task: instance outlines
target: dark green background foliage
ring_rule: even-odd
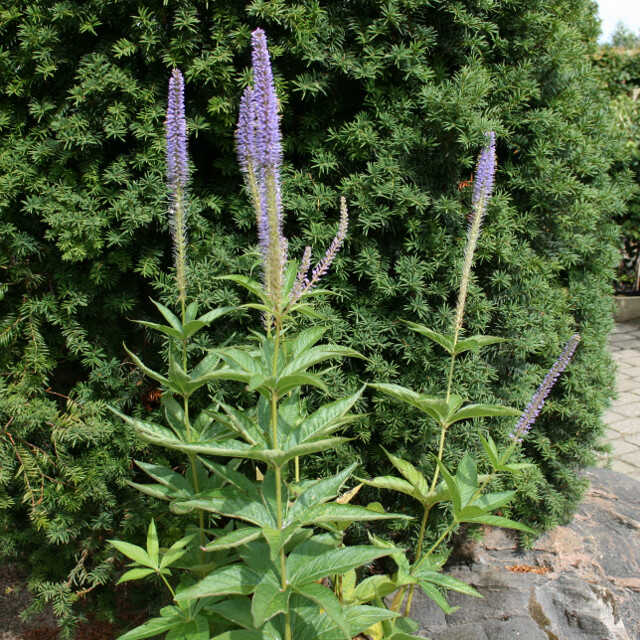
[[[0,142],[1,394],[0,548],[11,554],[23,550],[48,580],[63,580],[84,549],[91,550],[74,581],[58,587],[58,597],[102,581],[110,567],[102,537],[138,527],[141,501],[122,481],[131,475],[129,457],[154,457],[104,407],[108,402],[145,415],[143,398],[152,387],[126,360],[121,340],[153,365],[164,350],[130,318],[157,319],[147,296],[174,301],[164,181],[163,120],[168,75],[175,64],[185,72],[193,174],[190,227],[190,291],[203,305],[241,302],[243,294],[212,279],[218,274],[257,270],[253,218],[236,165],[233,135],[239,96],[248,79],[250,31],[258,25],[267,30],[282,108],[285,149],[284,194],[291,253],[298,256],[309,243],[318,258],[336,231],[339,195],[345,194],[352,214],[349,237],[329,280],[338,294],[328,312],[335,338],[367,354],[372,359],[335,374],[335,384],[355,388],[359,381],[392,381],[433,393],[443,390],[447,360],[437,348],[404,329],[399,320],[411,319],[445,332],[451,324],[472,188],[465,186],[487,129],[497,131],[499,164],[497,186],[477,253],[477,275],[471,287],[466,330],[507,336],[511,342],[461,360],[454,383],[468,399],[524,406],[571,333],[578,330],[584,338],[569,374],[562,379],[523,449],[538,465],[520,484],[517,512],[529,523],[546,528],[566,517],[581,494],[576,468],[591,463],[602,410],[611,394],[613,375],[604,344],[611,324],[609,294],[617,240],[613,217],[621,212],[630,186],[622,168],[624,155],[604,93],[587,57],[595,51],[594,7],[586,0],[481,0],[221,1],[11,0],[0,10]],[[435,427],[398,405],[369,394],[362,408],[371,413],[353,432],[353,446],[334,458],[360,457],[366,470],[380,472],[382,445],[430,470]],[[478,452],[478,428],[504,441],[514,421],[459,424],[451,430],[447,464],[454,467],[464,450]],[[257,319],[239,315],[209,332],[212,343],[229,338]],[[318,460],[321,470],[336,460]]]
[[[594,57],[594,62],[601,72],[603,80],[611,98],[612,109],[625,142],[628,154],[627,165],[632,174],[635,186],[635,191],[624,212],[617,220],[620,230],[619,241],[622,257],[618,270],[616,288],[621,289],[635,289],[638,275],[638,266],[637,261],[640,255],[640,38],[622,29],[614,34],[613,42],[628,46],[602,46]]]

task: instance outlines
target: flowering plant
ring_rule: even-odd
[[[474,195],[474,207],[453,334],[450,338],[413,323],[407,325],[448,349],[452,359],[445,398],[432,398],[395,385],[370,385],[377,390],[411,404],[440,422],[442,428],[435,474],[430,484],[411,464],[387,454],[404,478],[384,477],[364,481],[372,486],[410,494],[424,505],[424,515],[412,564],[401,548],[370,534],[370,545],[346,546],[342,534],[351,523],[409,517],[387,512],[378,505],[352,505],[360,485],[344,493],[356,464],[327,478],[301,479],[300,460],[305,456],[338,447],[348,439],[335,434],[359,417],[351,413],[365,389],[306,412],[301,390],[309,385],[327,392],[322,365],[336,359],[363,356],[349,348],[321,342],[327,327],[316,326],[296,332],[292,321],[298,313],[318,318],[311,302],[328,291],[317,287],[345,240],[349,218],[345,199],[341,200],[338,233],[324,255],[311,270],[311,249],[307,246],[299,263],[288,259],[288,244],[283,234],[280,171],[282,153],[275,91],[265,33],[258,28],[253,34],[253,84],[243,92],[237,131],[239,161],[256,215],[262,267],[262,283],[240,275],[221,276],[248,290],[256,300],[244,306],[262,313],[262,328],[245,344],[211,349],[200,362],[190,365],[188,343],[196,333],[234,309],[222,307],[199,316],[196,302],[187,303],[186,229],[188,172],[182,74],[175,69],[170,80],[167,122],[167,165],[180,317],[161,304],[155,303],[167,324],[142,323],[166,336],[170,344],[167,376],[148,368],[133,352],[129,355],[144,373],[162,385],[165,426],[118,413],[146,442],[186,454],[189,465],[184,475],[162,465],[136,463],[155,483],[133,485],[150,496],[166,501],[170,510],[191,520],[182,538],[167,548],[161,547],[153,520],[149,527],[146,549],[115,539],[111,543],[134,562],[120,581],[157,575],[169,589],[174,603],[160,610],[160,615],[121,636],[120,640],[136,640],[167,632],[167,639],[212,640],[348,640],[359,634],[392,640],[413,639],[418,626],[400,612],[404,594],[409,591],[405,612],[409,615],[414,586],[418,585],[446,611],[450,610],[441,589],[479,595],[471,586],[440,573],[443,559],[434,560],[433,551],[460,522],[488,523],[528,530],[521,524],[490,514],[509,500],[514,492],[483,493],[492,476],[478,477],[474,460],[465,455],[454,477],[441,462],[447,429],[458,421],[476,417],[520,414],[509,408],[467,403],[451,391],[456,355],[500,341],[499,337],[477,336],[461,339],[465,298],[481,222],[494,182],[495,158],[493,133],[480,158]],[[235,407],[219,402],[192,417],[189,399],[208,384],[228,380],[242,383],[256,398],[252,407]],[[522,465],[508,465],[508,456],[529,427],[560,369],[558,364],[523,415],[509,449],[501,455],[491,439],[482,440],[495,472],[518,472]],[[425,554],[422,548],[430,508],[441,501],[452,505],[454,522]],[[388,556],[397,567],[392,575],[373,575],[358,581],[357,569]],[[395,592],[389,607],[384,600]]]

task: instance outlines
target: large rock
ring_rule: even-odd
[[[440,640],[640,640],[640,483],[624,475],[604,469],[593,469],[585,472],[592,484],[570,525],[558,527],[540,538],[530,551],[520,549],[514,536],[505,530],[488,528],[482,542],[466,544],[467,558],[448,569],[448,573],[476,587],[485,598],[476,599],[449,591],[449,603],[460,606],[459,610],[447,616],[429,599],[416,593],[411,616],[420,622],[422,636]]]

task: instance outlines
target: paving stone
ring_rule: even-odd
[[[631,434],[640,433],[640,418],[627,418],[627,419],[618,421],[614,424],[610,424],[609,428],[614,430],[619,433],[624,434]]]
[[[609,442],[612,446],[612,456],[615,458],[619,458],[627,461],[626,454],[633,454],[640,457],[640,449],[637,444],[627,441],[627,439],[619,438]]]
[[[610,409],[603,414],[602,418],[605,424],[614,424],[618,421],[625,419],[622,414],[617,412],[612,409]]]
[[[634,433],[629,433],[622,435],[622,439],[636,446],[640,456],[640,432],[636,432]]]
[[[633,391],[627,391],[619,394],[612,404],[612,410],[617,412],[619,411],[618,407],[628,404],[633,403],[640,401],[640,394]]]
[[[623,461],[619,459],[612,459],[611,470],[628,475],[633,477],[640,476],[640,471],[634,466],[630,465]]]
[[[621,364],[620,367],[625,375],[632,378],[636,378],[640,381],[640,362],[634,362],[634,365],[631,367],[627,367]]]
[[[636,390],[640,391],[640,382],[637,380],[623,374],[618,374],[616,382],[616,391],[619,393]]]
[[[627,418],[640,417],[640,398],[638,401],[629,403],[628,404],[618,405],[619,404],[614,405],[615,411],[616,412]]]

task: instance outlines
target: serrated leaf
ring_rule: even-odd
[[[439,333],[423,325],[407,321],[403,321],[410,329],[430,339],[440,345],[450,354],[453,352],[453,340],[449,337]]]
[[[135,562],[149,568],[155,569],[156,565],[146,551],[140,547],[124,541],[116,540],[108,540],[108,542],[124,555]]]
[[[262,632],[243,629],[238,629],[236,630],[227,631],[221,634],[215,636],[210,640],[266,640],[266,639]]]
[[[159,554],[159,545],[157,533],[154,520],[152,519],[150,523],[148,528],[147,539],[147,552],[152,561],[154,566],[158,566]]]
[[[162,485],[170,488],[177,492],[182,491],[188,496],[192,491],[191,486],[182,474],[177,473],[165,466],[142,462],[135,460],[135,464],[151,477]]]
[[[140,321],[136,321],[136,323],[162,333],[170,337],[177,339],[183,339],[182,333],[174,328],[169,326],[146,321]]]
[[[446,419],[449,412],[449,407],[444,398],[424,395],[407,388],[395,384],[381,383],[367,385],[395,399],[413,406],[442,424]]]
[[[277,575],[272,571],[268,571],[262,577],[253,594],[251,605],[251,611],[255,627],[260,627],[279,613],[286,613],[291,592],[289,588],[282,590]]]
[[[496,468],[499,471],[506,471],[511,473],[516,474],[527,468],[532,468],[536,466],[531,463],[510,463],[501,465]]]
[[[277,379],[275,388],[279,395],[284,395],[296,387],[305,386],[312,386],[320,389],[326,393],[329,391],[326,385],[319,376],[313,374],[303,373],[298,373],[290,375],[284,376]]]
[[[226,306],[224,307],[220,307],[209,311],[198,318],[197,319],[198,321],[207,325],[219,318],[235,310],[235,307],[231,306]]]
[[[280,373],[280,377],[284,377],[305,372],[310,367],[330,359],[336,358],[351,357],[366,359],[360,353],[350,348],[337,345],[321,345],[312,347],[296,357],[284,367]]]
[[[176,594],[175,600],[179,602],[214,596],[229,595],[248,595],[253,593],[261,578],[250,569],[242,564],[234,564],[217,569],[194,585],[186,588]]]
[[[492,336],[474,335],[459,341],[456,345],[454,352],[457,355],[466,351],[471,350],[477,351],[482,347],[507,341],[507,339],[499,337]]]
[[[148,367],[134,354],[123,344],[123,348],[135,364],[144,374],[162,384],[162,385],[169,386],[169,380],[164,376]]]
[[[181,335],[183,334],[182,324],[176,315],[172,312],[164,305],[152,299],[150,300],[156,307],[160,312],[168,323]]]
[[[315,524],[328,524],[340,522],[349,522],[394,519],[412,519],[412,517],[403,514],[391,513],[383,513],[355,505],[343,505],[332,502],[332,503],[317,505],[310,508],[300,517],[300,525]]]
[[[452,416],[448,418],[448,424],[452,424],[461,420],[482,417],[509,416],[520,416],[522,411],[509,407],[497,405],[479,404],[471,404],[461,408],[455,412]]]
[[[294,587],[296,592],[320,607],[342,631],[346,640],[351,640],[351,634],[349,625],[343,614],[342,607],[333,592],[322,585],[317,583],[304,584]]]
[[[455,478],[460,494],[462,508],[465,507],[472,499],[478,490],[478,483],[476,463],[468,453],[465,453],[457,469]]]
[[[156,572],[154,569],[135,568],[130,570],[129,570],[122,575],[116,584],[128,581],[137,580],[147,576]]]
[[[495,470],[499,464],[499,458],[497,449],[493,439],[488,435],[486,439],[481,435],[479,435],[480,440],[483,447],[486,453],[490,463]]]
[[[429,568],[418,567],[414,572],[422,587],[422,582],[427,582],[474,597],[480,598],[484,597],[475,588],[468,584],[451,576],[435,571]]]
[[[151,484],[145,485],[125,480],[126,483],[140,492],[160,500],[169,501],[173,498],[173,491],[169,488],[159,484]]]
[[[471,518],[466,518],[460,522],[465,522],[479,524],[484,524],[499,527],[520,530],[528,533],[535,534],[534,530],[523,524],[500,516],[488,515],[482,515]]]
[[[420,586],[424,593],[438,605],[442,609],[445,614],[450,615],[459,609],[459,607],[451,607],[442,593],[432,583],[426,581],[420,582]]]
[[[205,546],[204,550],[208,552],[232,548],[246,544],[260,537],[261,533],[261,529],[254,527],[242,527],[216,539]]]
[[[208,604],[206,608],[208,612],[216,613],[231,622],[246,629],[251,629],[253,626],[253,619],[251,613],[251,602],[249,598],[245,598],[231,597],[212,604]]]
[[[514,496],[516,492],[514,491],[505,491],[501,492],[496,492],[483,495],[472,503],[487,512],[492,512],[507,504]]]
[[[232,281],[238,284],[252,293],[266,304],[268,299],[263,287],[260,283],[244,276],[231,274],[232,275],[218,276],[213,279]]]
[[[369,480],[358,478],[359,481],[369,486],[380,489],[386,489],[402,493],[410,496],[421,502],[423,497],[412,484],[405,480],[394,476],[379,476]]]
[[[397,456],[392,454],[383,448],[383,450],[394,467],[403,475],[405,479],[413,485],[421,496],[426,497],[429,492],[429,486],[427,481],[422,474],[410,463]]]
[[[459,512],[462,507],[462,498],[456,481],[450,473],[442,461],[436,458],[436,461],[440,469],[441,473],[449,491],[453,505],[454,513]]]
[[[374,575],[365,579],[356,586],[351,597],[353,602],[360,604],[370,602],[377,598],[383,598],[394,592],[397,587],[396,583],[386,575]]]
[[[178,625],[183,625],[184,619],[178,615],[173,616],[152,618],[143,624],[128,632],[122,635],[118,636],[117,640],[141,640],[155,636],[170,630]]]
[[[307,548],[304,544],[293,550],[287,559],[287,579],[295,587],[318,580],[331,575],[342,574],[349,570],[368,564],[377,558],[392,554],[392,550],[362,545],[333,549],[321,553],[305,554]]]
[[[327,327],[311,327],[300,332],[290,343],[290,348],[292,357],[295,358],[299,356],[318,342],[327,331]]]

